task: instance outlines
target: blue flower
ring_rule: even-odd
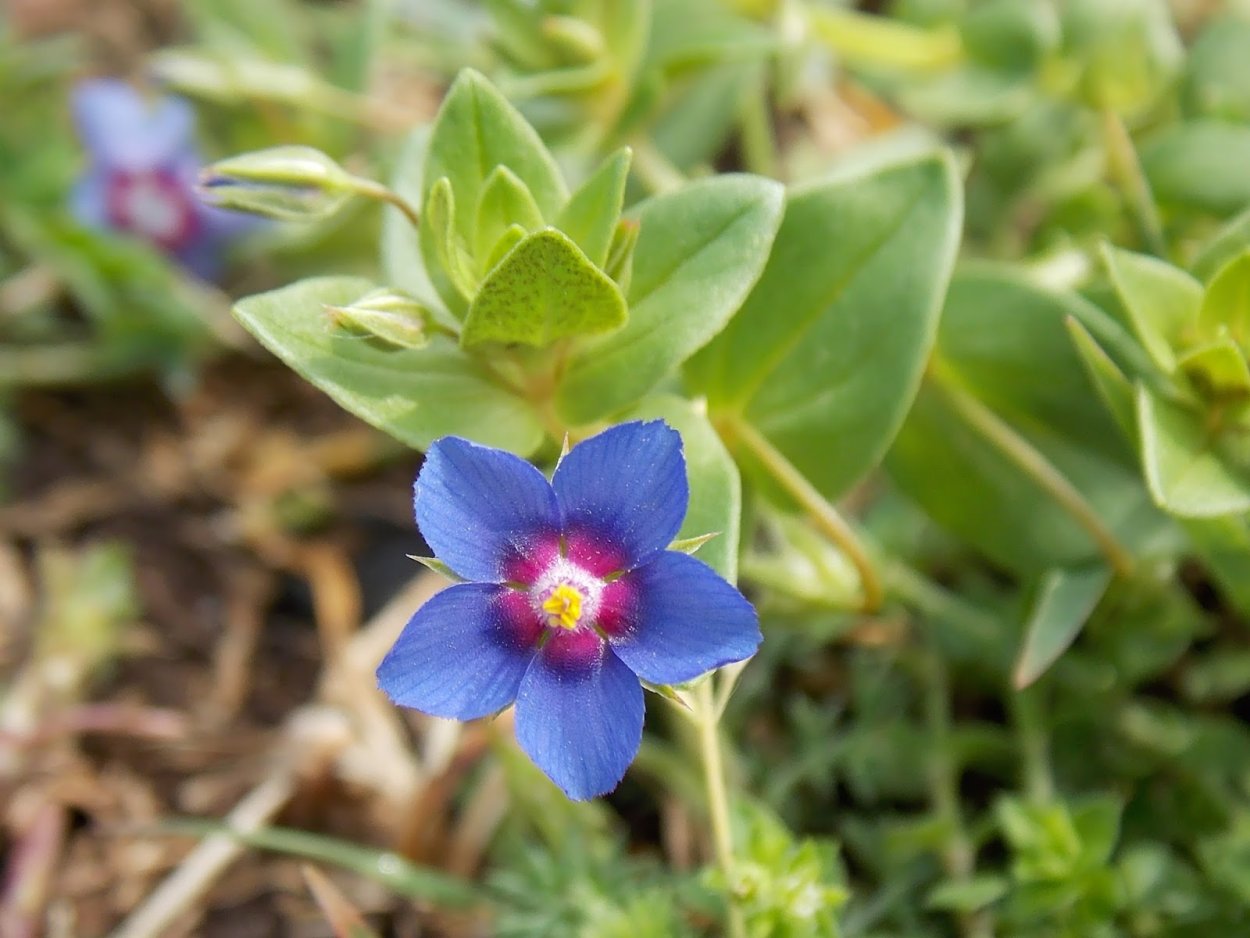
[[[516,456],[452,436],[432,444],[414,486],[417,524],[438,558],[466,581],[438,593],[415,614],[378,669],[379,686],[397,703],[437,716],[465,720],[491,715],[515,701],[517,740],[530,757],[571,799],[589,799],[614,789],[640,746],[644,709],[640,679],[657,684],[677,684],[753,654],[761,639],[755,610],[740,592],[697,558],[667,549],[687,513],[688,489],[680,435],[661,421],[620,424],[577,445],[560,462],[550,483],[537,468]]]
[[[166,96],[148,100],[127,83],[112,78],[81,82],[73,91],[72,106],[75,122],[90,159],[87,169],[71,195],[71,210],[80,221],[91,227],[128,232],[153,244],[200,276],[211,280],[219,271],[222,251],[227,241],[251,227],[254,221],[246,216],[210,207],[200,200],[194,188],[201,162],[194,143],[195,118],[191,107],[182,99]]]

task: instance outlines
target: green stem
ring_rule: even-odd
[[[415,207],[396,192],[377,182],[366,178],[352,176],[351,190],[357,194],[371,199],[389,204],[400,210],[414,227],[418,227],[420,223],[419,213]]]
[[[744,163],[749,172],[776,179],[778,173],[777,146],[773,128],[771,108],[766,85],[762,82],[751,84],[745,96],[740,115],[741,135]]]
[[[1148,181],[1145,176],[1132,139],[1120,116],[1109,108],[1104,108],[1100,114],[1110,174],[1115,184],[1122,190],[1147,249],[1156,256],[1167,259],[1167,247],[1161,222]]]
[[[967,831],[958,793],[959,768],[952,756],[949,676],[939,650],[931,644],[923,650],[921,666],[925,693],[925,710],[927,727],[930,737],[935,743],[930,750],[929,777],[933,809],[948,831],[942,857],[947,874],[956,881],[967,882],[975,871],[975,850]],[[960,930],[968,938],[992,938],[993,931],[986,912],[972,912],[959,915]]]
[[[746,938],[745,922],[734,892],[735,864],[728,796],[721,748],[717,710],[714,695],[713,674],[694,688],[694,699],[697,709],[697,722],[708,804],[709,818],[717,861],[725,881],[728,910],[728,938]]]
[[[970,427],[1033,480],[1079,525],[1088,533],[1118,575],[1127,576],[1134,566],[1132,557],[1077,489],[1047,458],[1013,428],[973,395],[957,385],[954,380],[944,376],[937,370],[934,380],[954,408]]]
[[[1050,802],[1054,795],[1054,782],[1050,764],[1048,735],[1037,702],[1038,689],[1011,692],[1008,698],[1009,706],[1020,741],[1025,787],[1029,799],[1035,803],[1042,804]]]
[[[686,181],[684,174],[648,139],[639,139],[632,142],[633,154],[633,166],[641,182],[651,194],[658,195],[673,191],[684,185]]]
[[[880,578],[867,553],[851,526],[793,464],[750,424],[737,417],[722,421],[720,427],[725,433],[744,444],[788,494],[803,508],[816,528],[833,542],[846,556],[856,569],[860,579],[863,611],[872,612],[880,608],[883,598]]]

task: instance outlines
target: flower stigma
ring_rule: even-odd
[[[565,583],[560,583],[543,602],[542,607],[547,614],[548,625],[570,629],[575,628],[581,617],[583,596],[577,589]]]
[[[599,578],[563,558],[559,558],[538,578],[531,589],[531,599],[534,609],[549,627],[572,631],[582,625],[594,622],[604,584]]]

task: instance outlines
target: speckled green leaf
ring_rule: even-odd
[[[602,333],[618,328],[626,319],[625,302],[614,282],[593,265],[571,240],[557,229],[549,228],[527,236],[491,271],[472,302],[462,333],[463,345],[471,346],[486,342],[517,343],[541,347],[563,338]]]

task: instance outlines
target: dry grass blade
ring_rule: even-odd
[[[312,865],[304,864],[301,868],[301,873],[314,899],[338,938],[377,938],[376,934],[365,922],[359,911],[327,877]]]

